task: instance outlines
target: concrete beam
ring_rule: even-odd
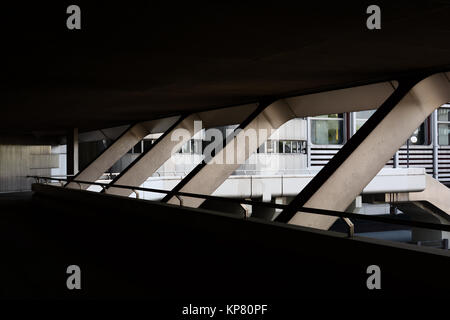
[[[203,161],[186,176],[172,191],[177,191],[206,194],[210,194],[220,186],[231,174],[243,164],[239,159],[245,161],[269,137],[267,133],[272,132],[287,121],[295,117],[295,115],[284,100],[279,100],[268,105],[261,105],[234,131],[231,138],[227,138],[222,147],[208,162]],[[194,207],[198,207],[203,203],[204,199],[190,198],[183,197],[183,205]],[[257,143],[247,143],[245,138],[246,134],[251,131],[256,134]],[[180,202],[173,194],[169,194],[161,201],[169,203],[176,204]],[[259,134],[264,131],[267,134],[262,138]],[[228,155],[233,155],[233,159],[227,159]]]
[[[172,190],[179,191],[208,194],[212,194],[242,163],[224,164],[215,164],[217,159],[222,159],[232,148],[235,154],[244,155],[245,160],[270,136],[258,137],[258,146],[249,149],[247,144],[238,145],[239,137],[245,134],[246,129],[256,129],[257,135],[260,129],[265,129],[269,131],[273,131],[292,118],[333,113],[338,113],[356,110],[369,110],[378,107],[394,90],[395,84],[387,82],[373,84],[304,95],[278,100],[270,105],[253,119],[249,120],[245,126],[241,126],[236,130],[243,129],[232,141],[228,141],[224,147],[212,160],[208,165],[201,163]],[[204,201],[200,199],[184,198],[183,205],[197,207]],[[162,200],[169,203],[178,204],[179,200],[169,194]]]
[[[128,196],[134,192],[132,190],[115,188],[111,187],[115,184],[135,186],[139,186],[160,167],[167,161],[176,150],[176,146],[186,142],[202,128],[194,125],[194,121],[198,121],[200,120],[197,114],[192,114],[194,115],[185,116],[181,118],[176,122],[159,138],[154,142],[150,149],[144,152],[131,164],[126,168],[110,183],[110,187],[104,191],[109,194]],[[190,135],[182,135],[181,140],[173,139],[173,133],[178,130],[185,130]]]
[[[387,81],[378,83],[341,89],[322,92],[292,97],[285,99],[297,117],[308,117],[320,115],[368,110],[376,109],[391,95],[394,89],[399,84],[395,81],[391,82]]]
[[[121,189],[111,187],[115,184],[135,186],[140,186],[177,151],[177,147],[185,143],[197,133],[200,129],[229,124],[231,124],[242,121],[242,118],[253,112],[257,105],[254,103],[235,107],[218,109],[206,112],[195,113],[181,119],[165,132],[151,147],[151,148],[142,154],[110,183],[110,187],[106,189],[105,193],[126,196],[130,196],[133,192],[127,189]],[[184,134],[181,140],[173,135],[178,130],[183,130]],[[201,121],[200,125],[196,126],[194,121]]]
[[[106,149],[94,160],[85,168],[75,175],[74,179],[78,180],[95,182],[125,154],[135,145],[147,135],[154,132],[163,132],[179,118],[177,116],[168,118],[143,122],[132,125],[127,129]],[[86,184],[80,185],[76,183],[69,182],[66,186],[67,188],[86,189],[90,186]]]
[[[289,105],[293,117],[303,117],[317,114],[338,113],[355,110],[365,110],[372,109],[390,94],[392,87],[388,81],[374,84],[330,91],[288,98],[279,102]],[[109,147],[74,178],[85,181],[95,181],[128,151],[132,147],[150,133],[166,131],[170,124],[161,127],[161,119],[137,124],[129,128]],[[202,120],[203,128],[209,128],[240,123],[256,109],[256,103],[217,109],[197,113],[197,119]],[[121,183],[127,182],[136,185],[141,179],[134,179],[122,178]],[[149,176],[155,172],[148,168],[137,175]],[[124,175],[131,176],[138,170],[134,169],[124,173]],[[75,188],[80,188],[79,184],[69,183],[66,187]],[[138,158],[131,166],[137,165],[139,161],[148,161]],[[117,190],[112,192],[127,194],[127,192]],[[87,189],[90,185],[82,185],[81,189]],[[153,127],[159,124],[159,130]],[[118,183],[118,180],[111,183]],[[149,159],[150,155],[145,158]]]
[[[336,221],[335,217],[317,215],[301,212],[297,212],[297,208],[302,206],[315,208],[344,211],[376,175],[397,150],[412,133],[434,110],[450,100],[450,82],[447,74],[439,73],[422,79],[404,79],[399,81],[399,86],[396,90],[364,125],[314,178],[278,217],[276,221],[282,221],[293,224],[321,229],[328,229]]]

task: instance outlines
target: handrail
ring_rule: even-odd
[[[346,218],[350,218],[375,222],[421,228],[433,230],[446,231],[450,231],[450,225],[408,220],[367,215],[348,212],[304,207],[298,207],[297,211],[321,215],[335,216],[343,219]],[[234,203],[260,206],[269,208],[282,209],[288,207],[288,205],[242,199],[228,198],[216,196],[192,193],[178,191],[173,193],[177,196],[182,196],[195,198],[199,198],[207,200],[213,200]],[[142,191],[167,194],[171,193],[173,191],[167,190],[121,185],[112,185],[105,183],[94,182],[77,180],[73,179],[56,178],[41,176],[26,176],[29,178],[33,178],[39,182],[41,179],[45,181],[61,181],[72,182],[80,184],[86,184],[112,188],[128,189]]]

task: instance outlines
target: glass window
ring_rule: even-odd
[[[290,141],[285,141],[284,144],[284,153],[293,153],[291,152],[292,148],[292,142]]]
[[[154,140],[152,139],[145,139],[144,142],[144,152],[148,151],[151,147],[152,143],[153,145]]]
[[[450,122],[450,108],[447,108],[443,107],[438,109],[438,121]]]
[[[133,149],[133,153],[142,153],[142,145],[141,141],[139,142],[135,145]]]
[[[265,150],[266,143],[264,143],[257,149],[257,153],[263,153],[267,152]]]
[[[292,153],[300,153],[301,148],[300,147],[300,141],[292,141]]]
[[[417,128],[411,136],[410,138],[410,143],[416,145],[422,145],[426,144],[425,127],[425,122],[424,122]],[[415,139],[411,139],[411,138],[415,137]],[[415,141],[417,142],[414,142]]]
[[[316,116],[313,118],[317,118],[334,119],[341,119],[343,118],[343,114],[329,114],[327,115],[322,115]]]
[[[278,147],[277,149],[278,143],[277,145],[276,141],[272,140],[268,140],[266,145],[267,151],[267,153],[277,153],[277,152]]]
[[[197,154],[201,154],[203,153],[202,146],[202,140],[198,139],[199,140],[194,140],[196,141],[195,146],[195,150],[193,151]]]
[[[437,114],[438,120],[438,144],[441,145],[446,146],[450,145],[450,108],[446,107],[442,107],[437,110],[438,116]]]
[[[280,153],[284,153],[284,143],[285,145],[284,141],[278,141],[278,152]]]
[[[179,153],[190,154],[202,154],[202,149],[203,143],[204,141],[200,139],[191,139],[183,145],[179,151]]]
[[[450,145],[450,124],[444,123],[439,123],[438,126],[438,132],[439,140],[438,138],[439,145],[447,146]]]
[[[359,130],[362,125],[374,114],[376,110],[368,110],[366,111],[360,111],[355,113],[356,125],[356,131]]]
[[[426,121],[420,125],[414,132],[411,136],[409,141],[410,144],[419,145],[423,145],[427,143],[426,134]],[[359,130],[364,123],[374,114],[376,110],[369,110],[365,111],[355,112],[356,128],[356,130]],[[415,139],[410,139],[413,137],[415,137]],[[415,141],[417,142],[412,142]]]
[[[312,143],[317,144],[343,144],[343,126],[344,122],[343,118],[343,114],[330,114],[332,115],[327,115],[311,118],[311,135]]]
[[[185,153],[183,154],[190,153],[191,147],[190,149],[191,145],[191,142],[189,141],[184,144],[183,145],[181,149],[180,153]]]

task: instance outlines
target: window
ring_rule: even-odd
[[[267,140],[266,147],[267,153],[277,153],[278,149],[278,144],[273,140]]]
[[[439,145],[447,146],[450,145],[450,108],[446,107],[442,107],[438,109],[438,141]]]
[[[130,149],[127,153],[134,154],[142,153],[143,152],[142,145],[143,147],[143,142],[142,140],[138,142],[134,147]]]
[[[329,115],[318,116],[311,118],[311,135],[312,143],[321,145],[334,144],[343,144],[343,131],[344,123],[343,114],[331,114]]]
[[[356,127],[356,131],[360,129],[363,124],[374,114],[376,110],[366,110],[368,111],[363,111],[355,112]]]
[[[296,140],[277,140],[279,141],[271,140],[267,140],[267,142],[261,145],[258,149],[258,153],[282,153],[286,154],[297,153],[306,153],[306,141]]]
[[[202,154],[202,145],[203,141],[199,139],[191,139],[184,144],[179,151],[179,153],[188,154]]]
[[[426,119],[414,132],[411,136],[411,137],[415,137],[417,139],[410,139],[409,142],[410,144],[419,145],[423,145],[427,143],[426,134],[427,123],[428,123]],[[369,110],[365,111],[355,112],[356,130],[359,130],[366,121],[374,114],[376,110]],[[417,142],[412,142],[415,141]]]
[[[257,153],[265,153],[266,151],[266,143],[264,143],[257,149]]]
[[[290,153],[289,141],[278,140],[278,153]]]
[[[194,139],[192,140],[191,141],[191,153],[196,154],[202,154],[202,140],[198,139]]]
[[[144,142],[144,152],[148,151],[151,147],[151,146],[154,142],[156,140],[152,139],[145,139]]]
[[[423,122],[414,132],[411,136],[409,143],[416,145],[424,145],[427,143],[426,138],[425,131],[426,133],[426,122]],[[416,139],[411,139],[412,137],[416,137]]]
[[[191,152],[191,145],[190,140],[183,144],[183,146],[181,148],[180,153],[186,154]]]
[[[133,149],[133,153],[142,153],[142,141],[139,142],[135,145]]]

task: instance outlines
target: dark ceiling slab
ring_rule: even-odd
[[[0,133],[28,133],[34,131],[59,132],[73,126],[85,130],[116,125],[186,112],[257,101],[262,98],[293,95],[395,78],[399,75],[427,70],[450,69],[450,1],[404,1],[378,2],[382,11],[382,30],[370,31],[365,27],[369,2],[321,2],[305,5],[300,2],[295,5],[278,3],[270,6],[257,2],[253,4],[209,4],[198,6],[154,3],[134,5],[127,2],[122,5],[79,3],[82,11],[82,30],[69,32],[66,27],[66,4],[43,6],[40,2],[31,6],[7,5],[0,11],[0,28],[3,56],[0,77],[0,92],[1,102]]]

